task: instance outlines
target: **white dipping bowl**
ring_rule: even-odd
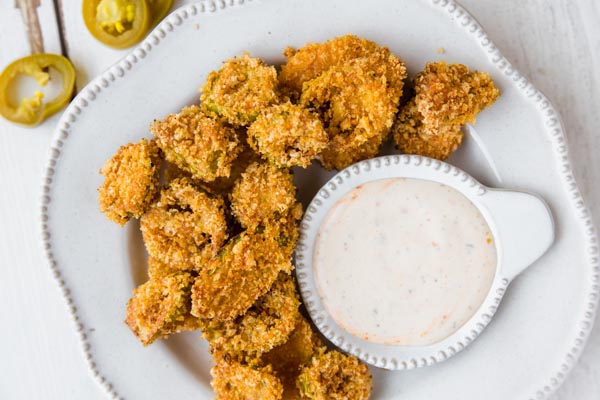
[[[445,360],[453,356],[470,344],[491,321],[510,282],[544,253],[554,241],[554,229],[552,216],[545,202],[533,194],[485,187],[465,172],[449,164],[429,158],[415,155],[392,155],[362,161],[339,172],[320,189],[308,207],[300,225],[300,235],[296,248],[296,275],[303,301],[312,320],[321,333],[338,348],[374,366],[391,370],[400,370],[428,366]],[[472,317],[450,336],[433,344],[421,345],[384,344],[366,340],[353,335],[340,326],[328,312],[320,296],[313,266],[313,257],[319,229],[334,205],[349,192],[358,186],[369,182],[394,178],[410,178],[432,181],[454,188],[472,202],[486,220],[496,247],[497,263],[493,282],[484,300]]]

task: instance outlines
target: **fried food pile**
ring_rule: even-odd
[[[292,178],[291,167],[306,167],[316,160],[327,169],[342,169],[355,162],[378,155],[391,133],[401,151],[445,159],[461,144],[463,123],[474,122],[476,114],[494,102],[500,93],[486,73],[472,72],[461,64],[430,63],[414,80],[414,95],[401,104],[406,74],[406,65],[386,48],[356,36],[348,35],[298,49],[285,49],[287,61],[279,70],[247,54],[224,62],[219,70],[211,72],[201,90],[200,102],[152,123],[149,129],[155,138],[125,145],[99,170],[106,178],[99,190],[100,210],[122,226],[131,218],[138,218],[148,256],[148,281],[135,289],[128,303],[125,322],[144,346],[184,330],[201,330],[216,364],[212,371],[212,385],[219,399],[368,399],[373,381],[366,365],[354,357],[327,348],[301,312],[301,304],[293,275],[292,255],[298,236],[298,225],[303,213]]]

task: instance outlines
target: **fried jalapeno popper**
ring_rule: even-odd
[[[211,320],[201,320],[202,335],[209,343],[214,357],[218,360],[223,359],[249,363],[256,363],[260,355],[286,342],[291,333],[295,328],[300,318],[299,307],[300,301],[296,292],[293,279],[285,273],[281,273],[267,293],[258,299],[246,313],[234,320],[227,321]]]
[[[346,35],[321,44],[310,44],[296,51],[290,49],[286,50],[288,61],[282,68],[279,78],[282,91],[298,101],[300,105],[319,113],[329,137],[328,145],[321,154],[320,161],[326,169],[342,169],[355,162],[377,155],[383,143],[387,138],[401,97],[406,70],[405,65],[387,49],[367,40],[350,35]]]
[[[282,215],[296,203],[295,195],[296,191],[291,175],[288,170],[278,168],[272,165],[264,163],[253,163],[244,172],[233,188],[231,195],[231,212],[244,228],[254,228],[262,224],[268,224],[269,220]]]
[[[220,197],[212,195],[196,186],[188,178],[179,178],[174,180],[165,188],[161,191],[159,199],[154,203],[142,217],[140,226],[148,253],[171,267],[183,270],[194,269],[200,269],[204,263],[216,254],[227,238],[227,223],[225,213],[225,203]]]
[[[279,101],[277,90],[277,73],[274,67],[268,66],[260,59],[251,57],[247,54],[225,62],[219,71],[214,71],[209,74],[203,87],[200,100],[203,111],[210,115],[237,126],[246,126],[252,123],[265,108]]]
[[[192,313],[198,317],[225,321],[233,319],[245,313],[255,301],[269,290],[281,271],[289,274],[292,270],[291,257],[295,242],[291,242],[284,234],[289,234],[284,228],[277,225],[270,225],[266,227],[259,227],[253,231],[248,229],[232,239],[222,248],[217,256],[204,265],[193,287],[192,294]],[[298,237],[296,232],[293,237]]]
[[[299,103],[320,113],[329,136],[328,144],[321,154],[320,159],[326,169],[341,169],[362,159],[376,156],[379,152],[381,144],[385,141],[393,123],[399,99],[391,95],[384,75],[378,75],[369,69],[369,60],[365,58],[352,60],[341,66],[331,68],[316,78],[304,84]]]
[[[163,150],[166,160],[183,170],[189,172],[196,179],[207,182],[213,181],[220,177],[228,177],[231,171],[232,164],[242,149],[242,145],[235,130],[203,114],[198,106],[183,107],[180,113],[170,115],[162,121],[154,121],[149,129],[157,138],[157,144]]]
[[[271,163],[280,168],[289,168],[295,166],[307,167],[315,157],[319,155],[326,146],[328,137],[318,116],[299,106],[288,103],[267,108],[248,129],[248,141],[251,147]]]
[[[485,72],[471,71],[465,66],[460,64],[447,64],[443,62],[427,64],[425,70],[418,74],[414,80],[415,96],[401,109],[393,129],[394,139],[399,149],[408,154],[419,154],[443,160],[449,157],[458,147],[462,143],[463,134],[460,127],[467,123],[474,123],[477,114],[494,103],[500,94],[489,75]]]
[[[103,185],[98,189],[100,209],[111,220],[123,225],[132,217],[138,218],[142,216],[159,190],[159,180],[160,158],[159,149],[154,140],[149,141],[143,139],[139,142],[134,144],[130,143],[120,148],[115,155],[104,164],[100,171],[105,177]]]
[[[127,304],[127,310],[126,323],[145,346],[150,344],[158,338],[164,338],[181,331],[198,329],[199,323],[197,319],[190,314],[191,305],[190,300],[193,277],[190,273],[183,272],[154,277],[142,285],[135,289],[133,296]]]

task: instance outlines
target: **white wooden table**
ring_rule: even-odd
[[[52,133],[59,117],[55,116],[35,129],[20,128],[0,118],[0,288],[0,399],[105,399],[104,393],[89,374],[71,318],[60,292],[45,262],[39,239],[38,202],[40,195],[41,178]],[[600,225],[600,70],[600,3],[596,0],[513,0],[507,1],[483,0],[462,0],[462,4],[475,15],[508,59],[553,101],[562,115],[569,139],[570,152],[579,185],[596,219],[596,226]],[[38,13],[45,51],[55,53],[65,52],[77,69],[77,87],[82,88],[88,81],[124,55],[123,51],[109,49],[93,39],[84,26],[80,11],[81,0],[41,0]],[[552,400],[600,400],[600,324],[597,324],[580,361],[565,383],[554,396]],[[0,4],[0,70],[15,59],[29,54],[30,50],[20,10],[16,9],[12,0],[2,0]],[[189,1],[175,1],[177,6]]]

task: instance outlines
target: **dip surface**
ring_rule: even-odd
[[[356,336],[375,343],[410,345],[427,345],[441,341],[459,329],[476,312],[488,293],[496,271],[497,257],[489,226],[479,211],[466,197],[456,190],[440,183],[420,179],[395,178],[375,181],[356,187],[335,204],[324,220],[317,235],[313,257],[313,266],[319,294],[326,309],[340,326]]]

